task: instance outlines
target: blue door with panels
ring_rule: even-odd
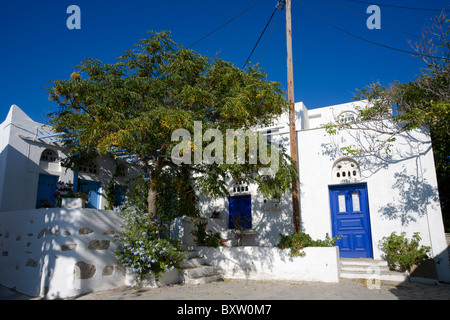
[[[87,208],[91,208],[98,209],[100,208],[101,184],[100,182],[80,179],[79,182],[79,189],[83,192],[85,192],[89,191],[89,196],[86,205]]]
[[[239,223],[238,227],[245,229],[252,229],[251,200],[251,195],[246,195],[242,196],[235,196],[229,198],[229,229],[236,229],[236,223]]]
[[[36,208],[49,207],[55,207],[55,202],[54,195],[59,177],[57,176],[42,174],[39,175],[36,203]]]
[[[340,257],[347,258],[373,258],[370,221],[367,190],[367,184],[357,184],[355,185],[348,185],[330,186],[329,189],[333,237],[342,236],[335,245],[339,246]]]
[[[114,195],[115,193],[114,200],[114,206],[120,206],[125,200],[126,189],[124,186],[115,184],[117,185],[114,186]]]

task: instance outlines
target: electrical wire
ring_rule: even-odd
[[[394,5],[378,3],[364,1],[358,0],[350,0],[348,1],[354,2],[368,4],[382,6],[396,8],[413,10],[430,11],[440,12],[443,10],[441,9],[434,9],[424,8],[410,7]]]
[[[349,35],[359,39],[366,42],[382,47],[396,51],[406,53],[417,56],[422,57],[436,58],[437,59],[446,60],[450,61],[450,58],[442,57],[435,57],[428,55],[401,49],[390,46],[383,44],[364,38],[339,27],[325,19],[313,11],[305,5],[299,0],[297,0],[300,5],[302,6],[312,14],[318,18],[334,28],[339,30]]]
[[[278,19],[279,13],[282,11],[280,10],[279,9],[275,18],[275,20],[272,26],[272,28],[265,45],[263,50],[260,56],[258,63],[260,63],[264,54],[270,39],[273,32],[275,26]]]
[[[187,47],[188,50],[190,48],[199,42],[203,40],[219,30],[228,24],[233,21],[240,16],[251,9],[262,1],[263,0],[259,0],[249,7],[220,26],[210,32],[204,36]]]
[[[243,70],[245,66],[249,60],[260,41],[267,28],[270,23],[270,22],[278,9],[279,9],[279,5],[277,3],[277,5],[269,19],[264,28],[258,39],[253,48],[251,52],[243,66],[242,68]]]
[[[405,34],[420,39],[421,37],[419,36],[408,32],[397,28],[389,25],[385,23],[381,22],[381,25],[387,27]],[[364,15],[359,12],[349,8],[341,4],[331,0],[327,0],[327,1],[336,5],[346,10],[354,13],[362,17],[366,17]]]

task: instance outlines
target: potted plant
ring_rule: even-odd
[[[80,192],[82,191],[74,192],[73,190],[73,186],[70,182],[66,183],[62,181],[58,182],[54,196],[57,206],[64,208],[70,209],[75,208],[83,208],[86,206],[86,202],[89,196],[89,192]]]

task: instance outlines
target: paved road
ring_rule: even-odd
[[[94,292],[65,300],[237,300],[241,301],[250,300],[419,300],[450,300],[450,284],[429,285],[407,282],[400,283],[390,282],[382,282],[379,288],[369,288],[365,280],[342,279],[339,283],[296,282],[288,281],[263,281],[229,280],[199,285],[174,285],[157,288],[149,288],[136,290],[129,287],[122,287],[116,289]],[[0,300],[40,300],[40,298],[30,298],[0,286]]]

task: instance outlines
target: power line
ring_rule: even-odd
[[[259,0],[249,7],[220,26],[215,29],[204,36],[187,47],[188,49],[190,48],[199,42],[203,40],[219,30],[237,18],[255,6],[261,2],[263,0]]]
[[[280,8],[280,4],[278,3],[269,19],[264,28],[258,39],[251,52],[247,59],[242,68],[243,69],[249,60],[260,41],[267,28],[270,23],[270,22],[278,9]]]
[[[364,1],[358,0],[350,0],[348,1],[354,2],[368,4],[376,5],[380,6],[384,6],[388,7],[413,10],[430,11],[440,12],[443,10],[441,9],[435,9],[423,8],[411,7],[394,5],[378,3]]]
[[[385,23],[381,22],[381,25],[388,27],[392,29],[403,33],[410,36],[421,39],[421,37],[403,30],[397,28],[389,25]],[[346,10],[354,13],[362,17],[366,17],[364,15],[357,11],[351,9],[341,4],[331,0],[326,0]]]
[[[258,63],[260,63],[264,54],[270,39],[273,32],[275,26],[278,19],[279,13],[282,11],[280,10],[279,9],[275,18],[275,20],[272,26],[272,28],[265,45],[263,50],[260,56]]]
[[[339,27],[325,19],[313,11],[305,5],[299,0],[297,0],[300,5],[301,5],[307,10],[321,20],[333,27],[349,35],[357,38],[363,41],[379,46],[400,52],[406,53],[417,56],[423,57],[427,57],[450,61],[450,58],[442,57],[435,57],[428,55],[401,49],[393,47],[383,44],[364,38]]]

